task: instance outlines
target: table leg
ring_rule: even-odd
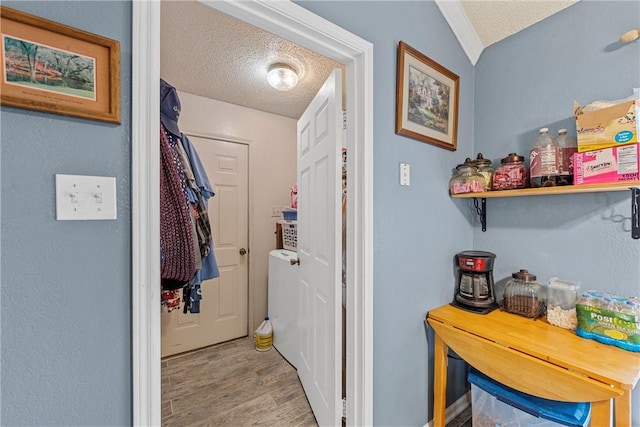
[[[632,412],[631,408],[632,402],[631,391],[627,391],[621,396],[614,398],[615,414],[615,420],[616,426],[622,427],[627,426],[631,426],[632,424],[631,416]]]
[[[445,423],[447,372],[447,354],[448,348],[446,344],[436,332],[434,343],[434,406],[433,410],[434,414],[433,423],[434,427],[444,427]]]
[[[613,405],[612,406],[613,399],[601,401],[593,402],[592,401],[591,421],[591,426],[598,427],[611,426],[611,420]],[[631,425],[629,423],[627,426]]]

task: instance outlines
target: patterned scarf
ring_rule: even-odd
[[[187,198],[183,190],[180,175],[181,166],[173,154],[163,125],[161,123],[160,136],[161,167],[160,174],[160,236],[161,258],[161,278],[187,281],[195,274],[196,266],[191,219]]]

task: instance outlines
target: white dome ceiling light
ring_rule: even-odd
[[[269,84],[276,89],[282,91],[288,91],[294,88],[298,82],[298,73],[290,66],[283,63],[277,63],[270,66],[267,76]]]
[[[631,30],[624,34],[620,37],[620,41],[623,43],[629,43],[636,40],[640,37],[640,29],[636,29],[638,30]]]

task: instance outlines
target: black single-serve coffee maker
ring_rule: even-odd
[[[456,284],[455,293],[452,305],[465,310],[481,314],[486,314],[498,307],[495,297],[493,274],[493,266],[496,255],[490,252],[482,251],[464,251],[455,255]]]

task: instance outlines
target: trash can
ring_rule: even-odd
[[[492,379],[472,367],[468,375],[468,379],[471,384],[472,405],[472,420],[474,426],[489,426],[493,427],[520,426],[550,427],[559,426],[589,426],[591,407],[589,402],[576,403],[555,401],[534,396],[521,392],[506,386]]]

